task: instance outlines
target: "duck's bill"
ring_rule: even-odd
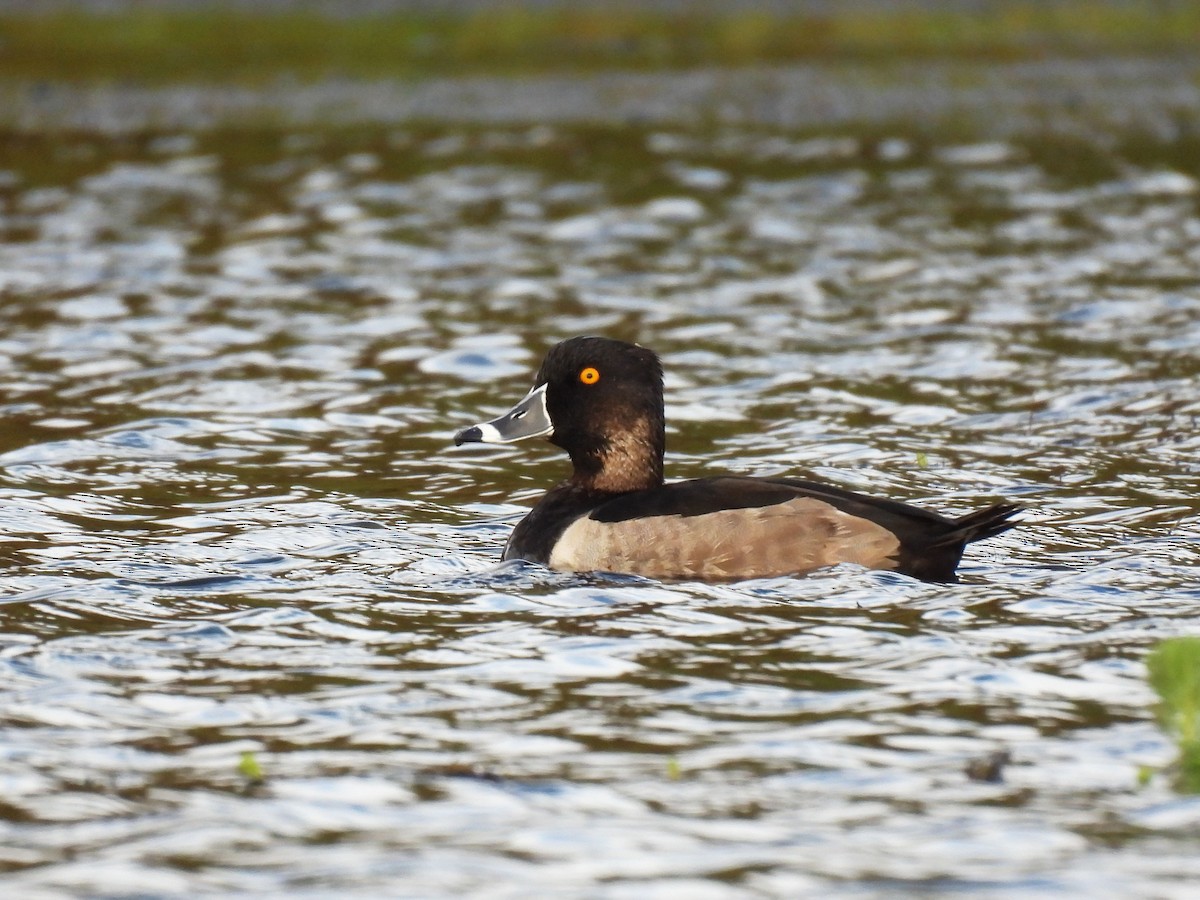
[[[457,432],[454,439],[456,447],[469,442],[504,444],[530,438],[550,435],[554,431],[546,407],[545,400],[546,384],[532,389],[512,410],[497,418]]]

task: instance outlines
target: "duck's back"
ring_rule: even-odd
[[[951,581],[966,543],[1008,529],[1015,506],[996,506],[955,520],[915,507],[801,480],[721,477],[681,482],[609,498],[584,499],[551,492],[516,529],[504,556],[533,559],[556,569],[574,571],[606,570],[663,578],[724,580],[797,574],[845,561],[876,569],[892,569],[931,581]]]

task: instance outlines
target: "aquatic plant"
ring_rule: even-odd
[[[243,751],[240,755],[237,769],[240,775],[246,779],[246,788],[252,788],[260,786],[265,783],[265,775],[254,751]]]
[[[1177,743],[1179,755],[1174,767],[1176,785],[1182,792],[1200,793],[1200,637],[1184,637],[1163,641],[1147,657],[1150,684],[1160,697],[1156,712],[1161,726]]]

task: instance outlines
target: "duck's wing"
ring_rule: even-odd
[[[898,538],[901,546],[896,569],[927,581],[952,582],[956,580],[956,570],[966,544],[999,535],[1020,523],[1014,517],[1025,510],[1017,504],[1000,503],[952,519],[929,510],[892,500],[873,497],[824,484],[793,479],[769,479],[772,483],[787,486],[807,496],[820,497],[848,514],[864,517],[886,529]]]
[[[629,572],[660,578],[738,579],[800,573],[846,561],[872,568],[893,569],[928,580],[951,581],[965,542],[998,533],[1013,524],[1006,521],[1016,510],[1012,507],[995,507],[956,521],[907,504],[873,498],[823,484],[786,479],[761,479],[725,477],[681,482],[617,497],[602,504],[567,526],[548,557],[550,567],[576,571],[603,570]]]

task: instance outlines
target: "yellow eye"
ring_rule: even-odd
[[[595,367],[586,367],[579,372],[579,381],[586,385],[591,385],[596,383],[600,378],[600,373]]]

